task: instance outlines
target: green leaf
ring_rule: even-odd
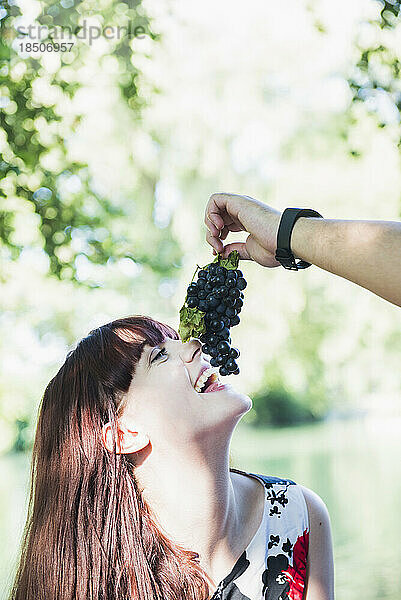
[[[224,267],[227,269],[234,269],[234,270],[238,268],[239,260],[239,255],[238,251],[234,250],[234,251],[230,252],[229,256],[225,259],[220,259],[219,264],[219,265]],[[218,254],[217,259],[220,258]],[[212,261],[215,262],[217,261]]]
[[[204,313],[196,308],[189,308],[184,304],[180,311],[180,323],[178,331],[181,338],[183,342],[187,341],[192,337],[198,337],[206,331],[206,327],[204,321]]]

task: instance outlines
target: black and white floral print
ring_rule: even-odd
[[[213,600],[224,600],[228,599],[233,600],[250,600],[249,597],[244,595],[238,588],[234,582],[234,580],[244,573],[249,566],[250,563],[246,555],[246,550],[244,552],[235,564],[231,572],[225,579],[221,581],[218,587],[212,597]]]
[[[300,487],[293,480],[244,472],[237,469],[230,469],[234,472],[257,478],[265,486],[265,506],[263,518],[258,531],[229,574],[219,584],[211,600],[302,600],[305,584],[309,526],[307,507]]]

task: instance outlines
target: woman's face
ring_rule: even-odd
[[[193,388],[202,369],[210,367],[210,363],[202,353],[200,340],[193,339],[188,342],[166,338],[164,342],[155,347],[145,346],[127,394],[126,403],[122,418],[128,428],[147,434],[153,446],[157,444],[175,444],[179,441],[184,442],[205,436],[209,432],[232,430],[242,415],[251,408],[251,400],[248,396],[237,391],[228,382],[228,377],[218,379],[228,387],[211,392],[199,393]]]

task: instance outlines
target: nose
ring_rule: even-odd
[[[201,354],[201,342],[195,338],[187,342],[182,345],[181,356],[184,362],[188,363],[193,361],[197,356]]]

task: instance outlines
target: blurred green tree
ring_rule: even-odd
[[[376,116],[378,126],[383,128],[391,124],[399,123],[401,111],[400,61],[396,46],[393,42],[399,34],[401,23],[401,3],[397,1],[379,0],[373,0],[381,5],[381,9],[376,16],[365,23],[364,33],[356,43],[358,58],[348,78],[348,83],[352,92],[352,104],[363,103],[369,113]],[[351,148],[350,153],[355,156],[359,156],[360,150]],[[401,136],[397,145],[401,151]]]
[[[332,406],[335,394],[327,380],[326,365],[322,353],[322,347],[336,330],[340,323],[340,315],[336,306],[328,301],[322,288],[316,287],[308,292],[305,289],[304,304],[301,310],[294,315],[289,315],[289,324],[288,339],[283,348],[278,348],[273,358],[265,364],[263,379],[258,391],[252,396],[254,413],[250,415],[250,422],[256,426],[283,426],[314,421],[324,418]]]
[[[127,202],[124,197],[111,198],[97,189],[85,159],[81,162],[71,158],[68,141],[82,120],[78,105],[74,100],[82,85],[78,74],[85,66],[91,51],[91,46],[77,38],[85,18],[97,19],[100,24],[145,34],[155,41],[159,37],[151,30],[149,21],[138,0],[105,0],[97,7],[89,0],[74,3],[50,1],[42,3],[43,9],[33,22],[44,27],[40,39],[53,47],[57,40],[57,31],[71,31],[74,44],[70,51],[61,53],[47,51],[37,54],[19,51],[21,41],[17,28],[21,23],[21,10],[15,2],[2,4],[0,54],[0,93],[3,109],[0,114],[0,240],[10,259],[17,260],[26,245],[17,231],[20,215],[35,213],[35,219],[29,220],[29,228],[34,222],[38,232],[29,234],[30,243],[43,248],[49,260],[49,272],[61,279],[77,281],[77,255],[84,255],[90,262],[102,265],[122,257],[131,257],[136,263],[149,265],[161,277],[172,273],[181,255],[179,245],[175,243],[169,227],[157,229],[152,216],[157,181],[147,177],[147,185],[141,197],[141,219],[135,227],[135,202]],[[128,34],[108,38],[108,55],[117,61],[117,76],[110,83],[115,85],[130,112],[132,121],[138,121],[146,102],[137,87],[139,71],[135,66],[132,40]],[[72,242],[74,236],[79,237],[79,249]],[[49,65],[49,53],[56,62]],[[145,230],[148,238],[136,234]]]

